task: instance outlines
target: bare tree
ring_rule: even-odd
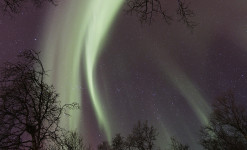
[[[115,150],[124,150],[126,146],[125,145],[124,137],[123,137],[119,134],[115,134],[117,135],[113,138],[112,143],[112,149]]]
[[[166,0],[126,0],[126,3],[127,7],[126,12],[131,14],[135,13],[139,19],[141,23],[147,23],[151,24],[154,20],[154,16],[160,16],[164,19],[167,24],[170,24],[172,20],[172,16],[168,14],[168,13],[164,7],[164,3],[161,2]],[[11,14],[15,13],[19,13],[22,9],[27,3],[31,3],[36,7],[41,7],[43,3],[48,2],[54,4],[52,5],[56,5],[55,0],[1,0],[0,3],[0,10],[11,15]],[[189,8],[189,3],[185,2],[185,0],[177,0],[177,5],[178,5],[177,9],[177,13],[180,17],[179,21],[183,22],[188,28],[193,29],[197,24],[193,21],[190,19],[194,17],[195,13]]]
[[[0,127],[0,149],[29,149],[36,150],[44,148],[49,143],[54,143],[58,144],[62,142],[61,135],[63,133],[64,129],[60,127],[60,119],[67,109],[79,108],[77,103],[61,105],[54,87],[45,83],[45,77],[47,76],[47,72],[44,68],[42,63],[39,57],[39,53],[30,50],[26,50],[19,55],[20,61],[13,63],[8,62],[1,70],[0,87]]]
[[[132,147],[134,147],[139,150],[153,150],[155,146],[154,145],[154,141],[156,140],[156,136],[158,135],[156,131],[153,126],[149,126],[147,121],[143,123],[142,123],[139,121],[134,127],[131,134],[127,137],[128,144],[132,145]]]
[[[177,13],[180,17],[179,21],[182,21],[188,28],[192,29],[197,26],[197,23],[196,23],[190,19],[195,16],[194,12],[189,8],[189,3],[185,3],[185,1],[183,0],[178,0],[178,4]]]
[[[127,6],[128,6],[126,11],[131,14],[135,13],[138,17],[141,23],[150,23],[154,20],[154,16],[162,16],[166,23],[170,24],[172,20],[172,18],[167,12],[164,8],[164,3],[162,3],[162,0],[127,0]],[[186,26],[190,28],[191,29],[193,29],[197,24],[190,19],[193,17],[194,17],[194,12],[190,9],[189,8],[189,3],[186,3],[185,0],[177,0],[177,4],[178,6],[177,11],[177,15],[181,16],[179,17],[181,18],[177,21],[181,21],[186,24]]]
[[[154,143],[156,139],[157,133],[153,126],[149,126],[147,120],[145,123],[141,123],[140,120],[134,127],[132,130],[132,133],[127,136],[127,138],[122,137],[120,134],[117,134],[114,139],[113,137],[112,145],[113,146],[111,146],[113,150],[153,150],[155,149],[155,145]]]
[[[170,150],[189,150],[189,146],[187,145],[185,145],[179,142],[176,138],[172,137],[171,140],[171,146]]]
[[[142,23],[149,22],[147,23],[151,23],[154,15],[161,15],[167,23],[170,23],[171,19],[171,17],[167,15],[166,11],[164,10],[160,1],[161,0],[127,0],[127,3],[128,7],[127,12],[131,13],[131,15],[134,11],[136,13],[139,19]]]
[[[210,117],[209,124],[205,126],[201,129],[201,140],[200,142],[203,147],[208,150],[241,150],[246,149],[247,145],[247,116],[245,108],[242,106],[237,104],[235,100],[234,94],[232,92],[228,92],[223,96],[216,99],[216,103],[213,106],[213,111]]]
[[[63,144],[64,149],[69,150],[86,150],[86,147],[84,143],[83,144],[83,140],[80,135],[76,132],[70,132],[65,136]]]
[[[16,13],[20,12],[21,8],[27,3],[29,2],[33,3],[36,7],[40,7],[43,3],[48,2],[49,2],[53,4],[55,4],[55,1],[53,0],[1,0],[0,3],[0,9],[5,12],[10,13],[8,14]]]
[[[111,148],[108,142],[105,141],[103,142],[102,143],[98,145],[98,150],[111,150]]]
[[[49,150],[92,150],[92,149],[89,144],[89,146],[88,146],[84,143],[83,139],[79,134],[78,132],[73,131],[70,131],[66,132],[66,133],[62,135],[62,143],[59,145],[48,145],[50,146],[46,149]]]

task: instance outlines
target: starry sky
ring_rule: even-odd
[[[47,69],[52,71],[48,82],[55,85],[63,102],[71,102],[75,100],[81,104],[81,111],[75,113],[75,117],[69,121],[68,126],[72,126],[80,131],[87,142],[94,146],[101,141],[109,139],[116,133],[128,134],[135,123],[139,120],[144,121],[146,120],[158,130],[159,134],[157,144],[163,147],[167,146],[170,137],[175,136],[183,143],[188,143],[192,149],[199,149],[198,140],[198,131],[201,125],[207,123],[207,117],[211,110],[210,106],[214,99],[229,89],[233,90],[240,104],[246,104],[247,76],[247,51],[246,47],[247,35],[247,2],[242,0],[233,2],[229,0],[208,1],[198,0],[191,0],[190,8],[194,10],[196,16],[192,19],[199,24],[192,32],[183,24],[175,21],[179,20],[175,13],[177,4],[171,1],[166,2],[166,8],[173,17],[174,22],[168,26],[160,17],[155,17],[151,25],[140,23],[135,15],[126,15],[124,4],[117,3],[110,7],[102,5],[98,6],[98,0],[94,0],[93,4],[83,1],[74,0],[72,1],[59,1],[58,6],[46,5],[42,8],[36,9],[28,5],[20,13],[13,16],[0,15],[0,63],[7,61],[16,61],[16,56],[22,49],[34,49],[40,51]],[[112,0],[107,1],[112,4]],[[105,7],[108,11],[103,11]]]

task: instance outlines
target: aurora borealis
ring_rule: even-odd
[[[57,70],[51,76],[56,79],[50,81],[55,83],[59,93],[64,93],[62,97],[62,102],[67,103],[67,99],[74,100],[82,105],[83,103],[81,98],[81,94],[78,87],[86,87],[89,89],[90,99],[92,103],[94,111],[96,115],[99,126],[104,132],[108,140],[112,139],[109,127],[110,127],[107,116],[102,107],[101,100],[94,74],[95,65],[97,62],[97,58],[100,53],[102,45],[104,44],[104,39],[115,15],[116,15],[123,1],[108,0],[103,2],[99,0],[87,1],[79,1],[67,2],[61,10],[55,13],[51,19],[52,24],[51,27],[47,27],[47,35],[52,34],[48,38],[44,37],[44,41],[41,45],[42,49],[50,49],[44,55],[44,62],[50,62],[46,65],[60,64],[55,67]],[[69,118],[69,128],[74,129],[78,129],[80,117],[82,113],[80,113]],[[66,14],[68,20],[65,21],[62,17],[59,22],[52,22],[56,18],[62,13]],[[85,83],[81,83],[80,77],[84,75],[86,76],[87,82]],[[85,70],[83,75],[80,74],[80,69],[84,65]],[[70,87],[63,90],[59,88],[63,85],[68,85]],[[64,75],[67,79],[62,79],[57,73]],[[62,54],[61,58],[57,58],[56,53]],[[59,24],[65,24],[59,28],[58,29]],[[65,66],[61,66],[61,62],[65,63]],[[61,31],[63,31],[59,34],[55,34]],[[49,59],[49,55],[54,57],[50,58]],[[74,15],[78,13],[78,17]],[[71,28],[75,30],[71,32]],[[71,48],[71,52],[67,50]],[[52,44],[57,42],[57,45]],[[73,86],[74,89],[69,88]],[[68,121],[66,118],[64,122]],[[83,8],[80,6],[86,6]]]
[[[167,145],[170,136],[178,137],[183,143],[187,143],[194,149],[198,149],[198,130],[202,124],[207,123],[207,118],[210,111],[210,106],[214,99],[225,91],[231,89],[236,93],[236,97],[244,104],[246,103],[247,61],[246,41],[247,37],[247,2],[241,1],[235,2],[229,1],[191,1],[191,7],[197,16],[193,19],[199,24],[192,33],[181,23],[174,21],[171,25],[167,25],[161,18],[156,17],[154,22],[150,25],[140,23],[135,15],[127,15],[124,11],[126,6],[123,0],[68,0],[59,2],[57,6],[47,5],[43,8],[30,10],[16,15],[14,19],[4,16],[0,17],[0,45],[1,63],[7,60],[14,60],[19,50],[26,48],[40,50],[46,68],[49,72],[49,83],[54,84],[62,103],[79,102],[81,107],[80,111],[73,111],[70,118],[63,118],[62,124],[71,129],[77,129],[83,136],[86,141],[94,146],[103,140],[109,140],[117,133],[127,134],[138,120],[147,120],[159,131],[158,144],[162,146]],[[176,9],[176,3],[168,1],[166,8],[173,16]]]

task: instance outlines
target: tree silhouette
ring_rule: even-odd
[[[45,77],[47,76],[47,72],[44,68],[42,63],[39,57],[39,53],[29,50],[27,50],[19,54],[20,61],[13,63],[8,62],[1,70],[0,87],[0,149],[30,149],[35,150],[43,148],[50,143],[54,143],[58,144],[62,142],[61,136],[64,130],[64,129],[60,127],[59,122],[62,114],[66,113],[67,109],[79,108],[77,103],[61,105],[54,87],[45,83]]]
[[[172,18],[167,12],[164,8],[164,3],[161,2],[165,0],[125,0],[126,2],[127,7],[126,12],[131,14],[135,13],[139,19],[141,23],[147,23],[151,24],[154,20],[154,16],[160,16],[164,19],[167,24],[170,24],[173,19]],[[32,3],[34,6],[39,7],[44,3],[47,2],[51,3],[55,5],[55,0],[4,0],[0,1],[0,10],[9,14],[18,13],[22,10],[22,7],[28,2]],[[188,28],[192,29],[197,25],[193,20],[192,22],[191,18],[194,17],[194,13],[189,7],[189,3],[185,2],[185,0],[177,0],[177,15],[181,18],[177,21],[180,21],[184,23]]]
[[[78,132],[74,131],[70,131],[66,132],[66,133],[62,135],[62,143],[59,145],[48,145],[50,146],[46,149],[49,150],[92,150],[92,149],[89,144],[89,146],[88,146],[84,143],[83,139],[79,134]]]
[[[167,12],[164,8],[164,3],[163,5],[162,0],[126,0],[127,6],[128,6],[126,11],[131,14],[135,13],[139,19],[141,23],[147,23],[151,24],[154,19],[154,16],[160,16],[164,19],[166,23],[170,24],[170,23],[172,20],[172,18]],[[185,0],[177,0],[177,5],[178,5],[176,14],[181,17],[180,18],[178,21],[181,21],[186,24],[186,26],[192,29],[197,25],[194,21],[191,20],[192,17],[194,17],[194,13],[189,7],[189,3],[186,3]]]
[[[16,13],[20,12],[21,8],[28,2],[29,2],[33,3],[36,7],[40,7],[42,4],[46,2],[51,2],[49,3],[55,4],[55,1],[53,0],[1,0],[0,3],[0,9],[5,12],[10,13],[8,14]]]
[[[64,139],[63,142],[64,140],[63,145],[64,149],[71,150],[82,150],[86,149],[86,147],[83,142],[83,140],[78,133],[74,131],[75,132],[70,132],[66,134]]]
[[[216,103],[213,106],[213,111],[210,117],[209,124],[205,126],[201,129],[201,138],[200,142],[203,147],[208,150],[241,150],[246,149],[247,145],[247,115],[244,107],[240,105],[237,104],[234,95],[231,91],[220,97],[216,99]]]
[[[167,23],[170,23],[171,19],[171,17],[167,15],[166,11],[163,8],[160,0],[127,0],[127,7],[128,5],[127,12],[128,12],[132,14],[134,12],[136,13],[140,21],[143,23],[143,22],[147,22],[151,23],[154,15],[160,15],[164,18]]]
[[[156,139],[157,134],[156,130],[153,126],[149,126],[147,121],[143,123],[142,123],[139,121],[134,127],[132,130],[132,133],[127,136],[127,138],[122,137],[120,134],[117,134],[113,139],[111,148],[114,150],[153,150],[155,149],[155,145],[154,143]]]
[[[98,145],[98,150],[111,150],[111,148],[108,142],[105,141],[103,142],[102,143]]]
[[[113,138],[112,143],[112,149],[115,150],[124,150],[126,147],[124,139],[124,137],[123,137],[119,134],[115,134],[117,135]]]
[[[171,145],[170,150],[189,150],[189,146],[187,145],[185,145],[179,142],[176,138],[172,137],[171,138]]]
[[[197,26],[197,23],[196,23],[190,19],[195,16],[194,12],[189,8],[189,3],[187,3],[183,0],[178,0],[178,4],[177,13],[180,17],[181,18],[177,21],[180,21],[184,23],[188,28],[192,29]]]

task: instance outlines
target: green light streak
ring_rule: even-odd
[[[195,115],[202,125],[203,124],[208,124],[208,115],[211,109],[206,100],[198,89],[199,89],[192,81],[173,60],[169,57],[163,58],[164,59],[159,59],[159,57],[156,57],[159,65],[158,67],[160,68],[162,72],[167,78],[170,82],[181,94],[185,99],[188,104],[193,111]],[[194,140],[188,129],[186,125],[183,125],[186,129],[187,136],[193,141]],[[161,124],[163,125],[162,129],[166,132],[168,132],[164,129],[166,129],[165,124]],[[168,139],[168,136],[164,138]]]
[[[57,90],[60,95],[60,99],[63,104],[67,103],[78,102],[81,106],[80,71],[80,67],[81,55],[82,51],[81,49],[82,45],[79,41],[83,41],[83,35],[86,29],[86,25],[83,24],[83,20],[87,20],[86,14],[77,10],[84,10],[87,8],[84,6],[85,2],[77,5],[74,3],[68,3],[68,2],[63,5],[58,7],[55,11],[49,12],[53,14],[48,20],[49,24],[45,28],[45,36],[41,45],[41,49],[46,51],[42,54],[44,54],[44,61],[51,72],[50,73],[51,78],[50,82],[54,84]],[[62,124],[72,130],[76,129],[79,125],[80,111],[73,111],[73,115],[69,118],[63,117],[62,120]],[[82,14],[85,16],[79,16],[70,17],[74,14]],[[51,10],[55,10],[52,7]]]
[[[117,11],[120,7],[123,2],[122,0],[104,0],[106,1],[99,0],[95,0],[93,6],[94,6],[93,11],[91,17],[91,21],[89,26],[87,39],[86,43],[86,68],[88,85],[92,102],[100,127],[102,127],[106,134],[108,140],[111,140],[111,132],[109,124],[108,125],[109,122],[106,117],[106,113],[102,107],[103,105],[101,102],[100,95],[98,91],[98,89],[95,78],[94,73],[95,66],[103,44],[104,38],[115,16]]]
[[[159,135],[158,135],[159,137],[157,143],[158,141],[158,145],[164,148],[167,148],[168,149],[167,145],[169,145],[170,139],[173,135],[171,134],[171,130],[166,127],[165,124],[167,123],[160,121],[159,120],[160,127],[161,129]]]
[[[169,64],[173,64],[171,65],[163,65],[166,63],[162,63],[161,66],[163,68],[164,72],[164,74],[168,77],[171,82],[179,91],[182,95],[187,101],[189,105],[195,113],[195,114],[202,124],[207,124],[208,122],[208,112],[210,111],[210,107],[207,103],[205,99],[203,97],[201,93],[195,85],[184,72],[182,72],[180,68],[176,65],[176,63],[168,59],[169,60]]]
[[[199,89],[187,75],[177,64],[169,54],[164,50],[161,52],[165,53],[161,56],[156,54],[151,51],[150,51],[153,47],[157,47],[157,44],[156,46],[146,45],[145,49],[146,48],[150,48],[146,50],[146,51],[150,53],[150,55],[154,57],[156,61],[158,67],[162,72],[168,79],[170,82],[181,94],[184,97],[188,104],[194,112],[201,124],[207,124],[208,122],[208,115],[211,109],[206,100],[203,96]],[[151,40],[155,41],[154,37],[153,36]],[[151,43],[148,41],[146,42],[141,42],[144,43]],[[165,49],[163,48],[158,48],[161,49]]]
[[[97,120],[99,125],[106,135],[107,139],[111,139],[110,127],[106,111],[104,111],[102,102],[101,104],[102,99],[100,96],[95,78],[94,72],[98,57],[103,46],[105,37],[115,17],[123,2],[123,0],[71,0],[60,4],[56,9],[52,6],[50,14],[54,14],[48,19],[48,25],[45,26],[43,40],[40,44],[40,49],[45,50],[43,57],[43,61],[49,70],[53,70],[49,73],[51,78],[49,81],[54,84],[60,96],[62,103],[78,102],[81,106],[81,79],[80,70],[81,72],[81,60],[85,61],[85,70],[87,82],[82,85],[84,87],[88,86],[92,104],[97,118]],[[76,129],[80,122],[80,112],[74,113],[69,119],[69,126],[67,119],[63,119],[62,124],[67,124],[71,130]]]

